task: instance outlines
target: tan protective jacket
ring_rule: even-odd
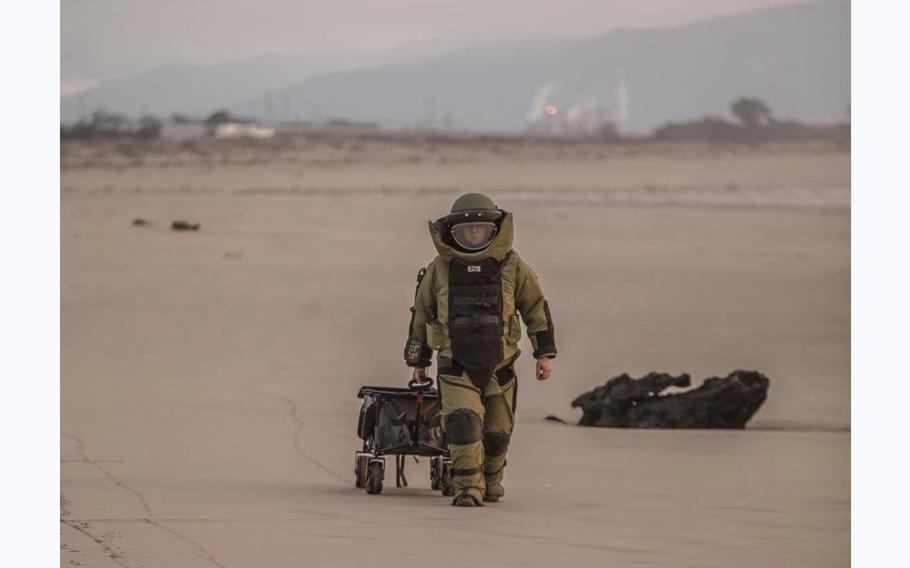
[[[449,334],[449,262],[456,257],[469,262],[491,258],[504,263],[501,270],[501,301],[503,330],[501,339],[503,356],[496,368],[511,364],[520,354],[518,346],[521,336],[520,316],[525,323],[535,358],[556,356],[554,329],[548,306],[536,274],[512,249],[513,233],[513,216],[507,212],[493,241],[485,250],[467,254],[446,244],[433,223],[429,223],[430,235],[439,254],[428,266],[417,288],[409,330],[409,339],[405,351],[406,364],[413,367],[426,367],[430,365],[430,358],[434,349],[441,358],[452,359],[452,344]]]

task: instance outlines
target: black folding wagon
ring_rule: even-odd
[[[428,378],[427,382],[421,383],[412,379],[407,387],[361,386],[357,396],[363,400],[358,419],[357,432],[363,443],[362,450],[355,453],[355,485],[370,494],[382,493],[385,468],[385,456],[394,456],[396,468],[396,487],[407,487],[405,464],[408,456],[412,456],[419,464],[418,456],[429,457],[431,487],[447,496],[454,495],[451,472],[452,467],[441,423],[441,407],[438,391],[433,388],[433,380]]]

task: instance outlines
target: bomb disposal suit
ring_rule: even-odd
[[[546,363],[546,378],[549,374],[549,362],[557,353],[550,311],[535,273],[512,249],[513,219],[512,214],[498,209],[488,197],[480,194],[467,194],[457,199],[449,214],[429,224],[430,235],[439,254],[418,276],[418,283],[404,356],[408,366],[420,369],[430,366],[433,351],[437,351],[438,385],[442,403],[442,423],[449,445],[456,505],[470,506],[498,500],[504,493],[502,483],[507,451],[514,423],[517,381],[513,364],[520,354],[518,344],[521,337],[520,313],[539,364]]]

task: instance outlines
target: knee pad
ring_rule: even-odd
[[[497,457],[506,453],[510,440],[510,434],[503,432],[488,432],[484,434],[484,451],[486,455],[493,457]]]
[[[450,414],[447,418],[445,430],[449,442],[454,444],[463,445],[474,443],[479,441],[483,438],[482,430],[483,422],[479,415],[474,411],[467,409],[459,409]]]

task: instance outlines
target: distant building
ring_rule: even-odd
[[[201,121],[186,121],[176,122],[170,121],[162,124],[161,137],[165,139],[180,141],[195,139],[204,137],[208,134],[206,124]]]
[[[563,107],[544,100],[538,112],[534,112],[529,115],[528,133],[536,136],[570,138],[603,138],[614,139],[617,135],[616,125],[611,121],[605,109],[592,99],[584,99],[575,105]]]
[[[262,126],[252,119],[235,116],[225,109],[214,111],[205,121],[204,125],[209,136],[218,139],[227,139],[248,138],[263,139],[275,137],[275,129]]]
[[[237,122],[223,122],[214,126],[212,133],[212,137],[219,139],[230,139],[243,138],[266,139],[271,138],[275,136],[275,129],[267,127],[262,127],[255,123]]]

